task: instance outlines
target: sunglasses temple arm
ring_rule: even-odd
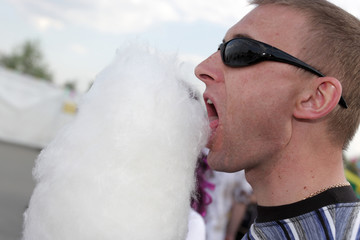
[[[314,74],[320,77],[322,77],[326,76],[319,71],[302,61],[290,55],[286,54],[283,55],[285,56],[280,56],[270,55],[272,56],[272,60],[289,64],[303,69],[313,73]],[[346,109],[348,108],[348,106],[346,102],[342,96],[340,97],[339,104],[340,106]]]
[[[341,96],[339,101],[339,105],[346,109],[348,108],[348,106],[343,97]]]

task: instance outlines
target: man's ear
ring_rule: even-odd
[[[300,94],[293,114],[295,118],[302,119],[318,119],[324,117],[334,109],[338,103],[342,93],[342,87],[340,82],[336,78],[330,77],[319,77],[312,82],[307,89]]]

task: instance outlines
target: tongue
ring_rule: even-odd
[[[212,129],[216,129],[217,128],[219,123],[219,119],[217,118],[215,119],[210,119],[210,128]]]

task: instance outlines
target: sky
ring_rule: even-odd
[[[194,65],[200,62],[215,51],[222,40],[228,28],[233,25],[253,8],[244,0],[116,0],[0,0],[0,53],[9,54],[26,40],[39,40],[44,59],[53,75],[55,84],[60,85],[67,81],[77,80],[80,92],[86,90],[90,82],[94,80],[97,74],[110,63],[114,56],[117,48],[130,41],[138,40],[143,41],[165,53],[177,53],[181,59],[190,62]],[[360,18],[360,1],[350,0],[331,0],[331,1]]]

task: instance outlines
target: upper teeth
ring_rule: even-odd
[[[213,103],[209,98],[207,101],[208,104],[213,104]]]

